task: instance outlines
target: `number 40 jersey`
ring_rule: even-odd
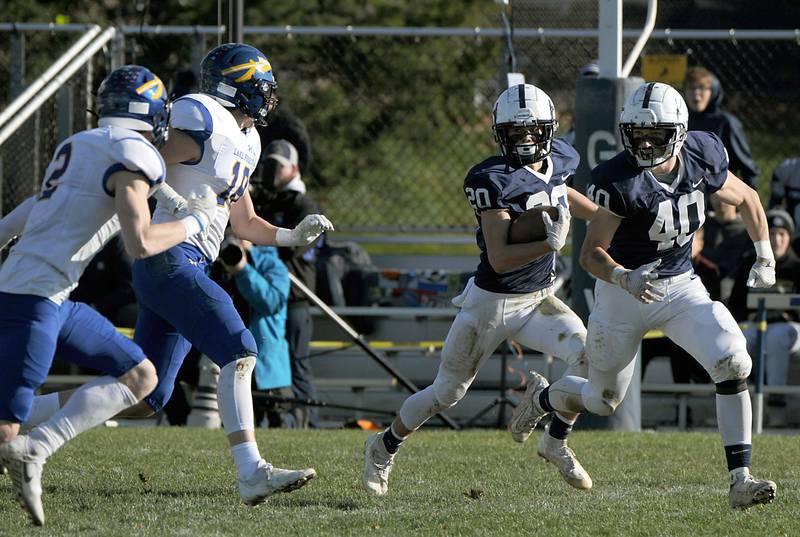
[[[186,199],[203,184],[207,184],[217,195],[217,210],[205,234],[198,234],[185,241],[195,246],[211,261],[216,260],[229,218],[230,206],[247,192],[250,176],[256,168],[261,152],[260,138],[255,128],[241,130],[232,114],[212,97],[204,94],[189,94],[175,101],[170,116],[170,124],[173,129],[177,129],[192,137],[202,149],[199,160],[169,165],[167,171],[168,183]],[[152,220],[157,223],[176,219],[171,212],[159,203]]]
[[[679,153],[679,173],[670,185],[660,183],[651,172],[632,163],[626,151],[599,165],[592,171],[591,182],[587,190],[587,196],[601,206],[622,218],[608,250],[609,255],[624,267],[631,269],[661,259],[657,272],[663,278],[674,276],[691,270],[691,245],[694,232],[702,226],[705,220],[706,198],[724,186],[728,169],[728,155],[720,139],[714,134],[698,131],[690,131]]]

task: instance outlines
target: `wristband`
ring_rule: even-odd
[[[275,234],[275,241],[278,246],[291,246],[295,243],[292,239],[292,230],[287,229],[278,227]]]
[[[770,260],[774,260],[774,255],[772,250],[771,245],[769,240],[761,240],[753,243],[755,248],[756,253],[758,258],[766,259]]]
[[[620,281],[622,277],[629,271],[620,265],[614,267],[611,274],[610,278],[611,282],[617,285],[620,285]]]
[[[179,220],[180,223],[185,227],[187,239],[203,231],[204,227],[201,221],[198,217],[191,213],[190,215]]]

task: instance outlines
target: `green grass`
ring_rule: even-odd
[[[286,467],[315,466],[320,477],[302,490],[272,498],[256,509],[240,505],[234,486],[234,471],[222,432],[172,428],[93,430],[61,449],[45,467],[44,483],[47,524],[43,531],[30,527],[23,512],[10,500],[10,479],[0,477],[0,535],[297,535],[458,535],[623,536],[729,535],[768,536],[800,534],[800,443],[795,435],[756,437],[754,463],[757,474],[777,481],[779,494],[774,504],[735,512],[727,507],[727,475],[717,434],[575,432],[571,443],[596,483],[592,492],[575,491],[562,482],[555,469],[535,456],[536,435],[524,447],[513,443],[506,431],[423,431],[407,442],[399,454],[387,498],[370,498],[361,489],[362,446],[367,433],[359,431],[262,431],[258,436],[261,449],[273,463]]]

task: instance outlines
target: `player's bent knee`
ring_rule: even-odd
[[[717,384],[727,381],[733,381],[743,379],[747,379],[750,374],[752,366],[752,360],[746,351],[739,351],[731,355],[727,356],[716,362],[709,373],[714,383]]]
[[[136,398],[140,400],[152,392],[157,387],[158,379],[156,369],[150,360],[145,359],[123,375],[118,380],[127,386]]]
[[[434,395],[439,407],[439,411],[445,410],[453,406],[461,400],[467,392],[468,384],[451,381],[445,381],[440,383],[434,383]]]
[[[584,405],[587,411],[600,416],[609,416],[613,414],[618,404],[617,402],[599,397],[590,397],[584,399]]]

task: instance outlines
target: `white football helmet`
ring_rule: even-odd
[[[553,102],[546,93],[537,87],[530,84],[521,84],[510,87],[502,92],[494,104],[493,113],[493,131],[502,155],[520,165],[527,165],[544,159],[550,154],[552,141],[558,128]],[[520,127],[540,127],[542,134],[533,134],[534,143],[515,143],[509,134],[511,130]]]
[[[680,93],[669,85],[664,83],[652,82],[641,85],[627,100],[620,115],[619,126],[622,141],[625,149],[638,165],[644,168],[650,168],[658,165],[677,155],[685,140],[688,126],[688,110],[684,100]],[[634,128],[638,131],[645,129],[652,132],[652,136],[634,138]],[[643,146],[644,137],[650,142],[650,146]]]

